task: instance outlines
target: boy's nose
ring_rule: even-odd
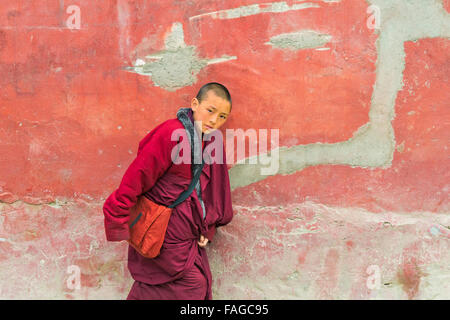
[[[212,116],[209,120],[209,122],[211,125],[215,125],[217,118],[217,114],[216,116]]]

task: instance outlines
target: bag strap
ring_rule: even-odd
[[[200,168],[194,176],[187,190],[183,191],[180,195],[175,201],[175,202],[168,206],[169,208],[173,208],[177,206],[177,205],[181,203],[188,198],[194,189],[200,177],[203,168],[205,163],[203,157],[202,158],[202,163]]]

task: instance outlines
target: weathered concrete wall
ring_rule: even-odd
[[[279,129],[279,147],[270,152],[280,158],[276,174],[260,175],[263,165],[248,163],[258,155],[247,152],[243,160],[235,150],[226,150],[239,161],[230,170],[236,216],[231,224],[221,229],[208,249],[214,278],[213,290],[215,299],[275,298],[279,299],[450,299],[449,134],[450,0],[357,0],[277,1],[126,1],[49,0],[45,1],[3,1],[0,5],[0,230],[0,299],[124,299],[132,283],[126,265],[126,243],[106,243],[103,229],[102,202],[118,185],[127,167],[135,157],[139,140],[155,125],[173,116],[178,108],[187,105],[202,83],[220,81],[232,91],[233,112],[224,129]],[[80,271],[80,288],[72,281]]]

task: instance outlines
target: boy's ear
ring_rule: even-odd
[[[198,109],[199,103],[199,102],[197,98],[193,98],[191,102],[191,109],[194,111],[196,111],[197,107]]]

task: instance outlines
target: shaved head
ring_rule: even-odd
[[[231,96],[227,88],[221,84],[216,82],[211,82],[202,86],[198,92],[196,97],[200,104],[206,98],[209,91],[213,91],[217,96],[223,99],[224,99],[230,103],[230,112],[231,110],[231,104],[232,106]]]

